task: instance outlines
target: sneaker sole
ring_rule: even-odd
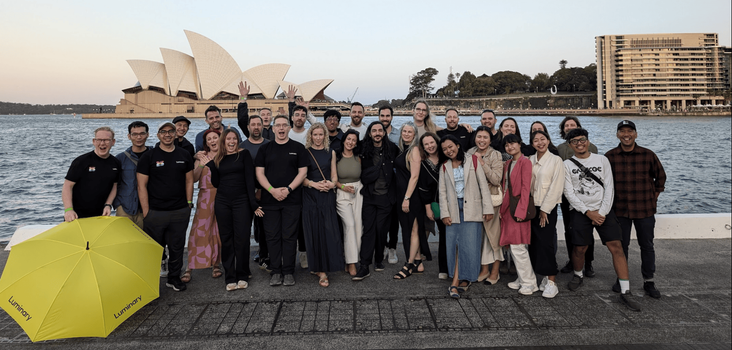
[[[640,307],[634,307],[629,304],[625,299],[621,297],[620,300],[623,305],[627,308],[632,311],[639,312],[641,311]]]
[[[166,282],[166,287],[168,287],[172,289],[177,292],[184,290],[186,289],[182,289],[176,288],[173,284],[167,283]]]
[[[360,281],[370,276],[370,274],[368,274],[362,277],[358,277],[356,276],[352,277],[352,280],[355,281]]]

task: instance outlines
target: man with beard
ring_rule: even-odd
[[[270,286],[276,286],[280,285],[291,286],[295,284],[294,273],[299,219],[301,215],[302,199],[302,191],[301,184],[306,175],[310,159],[304,145],[289,139],[289,122],[287,116],[279,115],[274,120],[275,140],[261,146],[257,154],[255,162],[257,180],[266,191],[262,191],[261,204],[264,211],[263,223],[271,262],[270,267],[271,271]]]
[[[395,144],[398,144],[400,135],[399,129],[392,126],[393,114],[393,108],[388,105],[383,105],[378,109],[379,120],[384,126],[386,134],[387,134],[390,141]]]
[[[64,206],[64,221],[69,222],[79,218],[98,216],[110,216],[112,208],[112,203],[116,195],[121,165],[118,159],[110,156],[110,150],[115,145],[114,133],[110,127],[100,127],[95,130],[93,140],[94,150],[78,157],[72,162],[64,181],[62,189],[62,199]]]
[[[181,148],[176,147],[174,143],[175,125],[167,121],[158,128],[159,146],[147,152],[139,158],[137,170],[138,194],[144,218],[144,231],[159,244],[163,246],[167,244],[169,255],[169,267],[166,286],[171,288],[175,291],[182,291],[186,290],[186,284],[182,282],[180,276],[183,263],[184,247],[186,240],[186,233],[193,204],[193,176],[194,162],[189,153]]]
[[[305,145],[307,136],[307,131],[305,127],[305,122],[308,114],[307,108],[301,105],[296,105],[293,109],[291,116],[292,123],[292,127],[289,133],[288,137],[293,140]]]
[[[437,134],[441,139],[447,135],[453,135],[458,139],[460,146],[463,150],[469,150],[472,144],[472,134],[467,128],[459,124],[460,119],[457,109],[453,107],[448,107],[445,112],[445,116],[446,128],[437,131]]]
[[[658,196],[665,190],[666,175],[663,166],[654,152],[635,143],[637,136],[636,125],[630,120],[623,120],[618,125],[616,134],[620,142],[618,146],[605,154],[612,166],[613,177],[615,185],[615,196],[613,204],[613,210],[617,216],[621,226],[623,251],[627,261],[631,234],[631,228],[634,224],[641,255],[641,270],[644,281],[644,291],[650,296],[657,299],[661,297],[661,293],[656,289],[653,279],[655,271],[655,259],[654,240],[655,217]],[[620,285],[617,281],[612,290],[616,292],[621,292]]]
[[[626,258],[623,253],[621,227],[612,209],[614,196],[614,183],[610,162],[605,156],[594,154],[589,151],[589,144],[588,133],[585,129],[578,128],[570,131],[567,135],[567,139],[575,154],[572,158],[564,161],[565,171],[564,193],[570,204],[570,227],[574,249],[572,259],[574,274],[568,285],[569,291],[575,291],[583,285],[583,270],[586,250],[590,242],[594,242],[593,231],[596,229],[603,243],[611,253],[613,264],[621,290],[620,300],[629,309],[633,311],[641,311],[640,305],[635,301],[630,291],[628,267]]]
[[[270,141],[262,137],[263,123],[262,118],[256,115],[249,118],[249,124],[246,129],[248,138],[241,143],[240,147],[248,150],[253,160],[256,159],[259,149]],[[259,243],[259,250],[254,260],[258,263],[261,269],[266,270],[271,263],[270,262],[263,225],[263,219],[255,215],[253,220],[255,241]],[[258,182],[256,183],[255,198],[261,206],[261,193],[262,189]]]
[[[366,132],[367,126],[362,122],[365,114],[365,109],[363,105],[359,102],[353,102],[351,105],[350,115],[351,121],[348,125],[342,123],[341,128],[344,132],[349,129],[353,129],[359,132],[359,136],[360,140],[364,139]]]
[[[375,260],[376,270],[383,270],[384,248],[386,244],[387,232],[389,228],[391,212],[396,201],[396,194],[394,170],[394,161],[398,154],[397,146],[386,138],[384,127],[380,122],[376,121],[370,124],[366,130],[366,135],[363,140],[363,150],[361,156],[361,181],[363,185],[361,192],[363,196],[363,207],[362,212],[364,228],[361,239],[360,258],[360,267],[352,280],[359,282],[370,275],[369,265]]]
[[[121,173],[120,180],[117,187],[117,194],[112,205],[116,208],[116,216],[127,217],[141,228],[143,228],[143,217],[139,202],[136,171],[138,162],[141,156],[150,149],[145,145],[149,135],[149,129],[147,124],[141,121],[135,121],[128,125],[128,138],[132,144],[127,150],[116,155],[121,164]]]
[[[327,110],[323,115],[326,128],[328,132],[330,150],[338,150],[342,148],[342,143],[343,131],[339,127],[340,121],[342,116],[340,112],[336,110]]]
[[[174,141],[175,146],[182,148],[190,153],[192,157],[195,155],[195,150],[193,145],[184,137],[187,134],[191,121],[184,116],[178,116],[173,119],[173,123],[176,128],[176,137]]]
[[[493,136],[495,136],[497,132],[495,126],[497,122],[495,114],[493,110],[489,109],[486,109],[482,111],[481,116],[481,125],[489,128],[492,135]]]
[[[234,130],[241,140],[241,135],[237,129],[233,127],[224,125],[222,122],[221,110],[214,105],[210,105],[206,110],[204,114],[206,119],[206,123],[209,125],[209,129],[214,130],[218,130],[221,134],[226,129],[230,129]],[[203,135],[206,130],[203,130],[196,135],[195,144],[195,148],[196,152],[203,151],[204,139]]]
[[[398,211],[401,210],[401,202],[395,201],[392,210],[388,235],[388,240],[384,254],[388,256],[388,261],[390,264],[394,264],[398,263],[398,257],[396,252],[396,248],[398,243],[398,234],[399,230]],[[392,143],[398,144],[400,136],[400,129],[392,127],[393,111],[392,107],[388,105],[384,105],[379,108],[378,112],[379,116],[379,120],[384,126],[385,132]]]

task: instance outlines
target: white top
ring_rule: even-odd
[[[463,166],[460,166],[456,168],[453,168],[453,175],[455,183],[456,194],[458,199],[460,199],[464,198],[464,189],[465,185],[464,180],[464,170]]]
[[[548,214],[560,203],[565,183],[565,167],[560,157],[547,151],[539,161],[536,154],[529,157],[532,164],[532,193],[535,205],[540,206],[542,211]]]
[[[359,140],[363,140],[364,137],[369,126],[364,123],[360,123],[362,124],[358,127],[355,127],[349,124],[341,124],[339,125],[342,131],[345,132],[350,129],[353,129],[359,132]]]
[[[582,213],[598,210],[601,215],[606,216],[610,211],[612,207],[614,196],[614,185],[611,167],[609,160],[605,156],[590,153],[590,157],[584,159],[580,159],[574,156],[570,159],[576,159],[586,168],[603,182],[604,188],[590,177],[585,175],[572,161],[568,159],[564,161],[565,172],[564,193],[568,200],[571,208]]]
[[[305,145],[307,136],[307,129],[300,133],[295,132],[295,130],[291,129],[288,134],[289,138],[302,144],[303,145]]]

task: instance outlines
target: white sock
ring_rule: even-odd
[[[581,270],[579,271],[574,271],[574,274],[580,277],[581,278],[583,278],[583,271]]]
[[[619,283],[621,288],[621,293],[624,294],[629,290],[629,280],[627,280],[619,279]]]

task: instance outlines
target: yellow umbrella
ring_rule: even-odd
[[[77,337],[105,337],[135,312],[159,296],[159,266],[163,248],[126,217],[93,217],[63,223],[39,235],[12,247],[8,260],[0,280],[0,305],[24,330],[32,341]]]

